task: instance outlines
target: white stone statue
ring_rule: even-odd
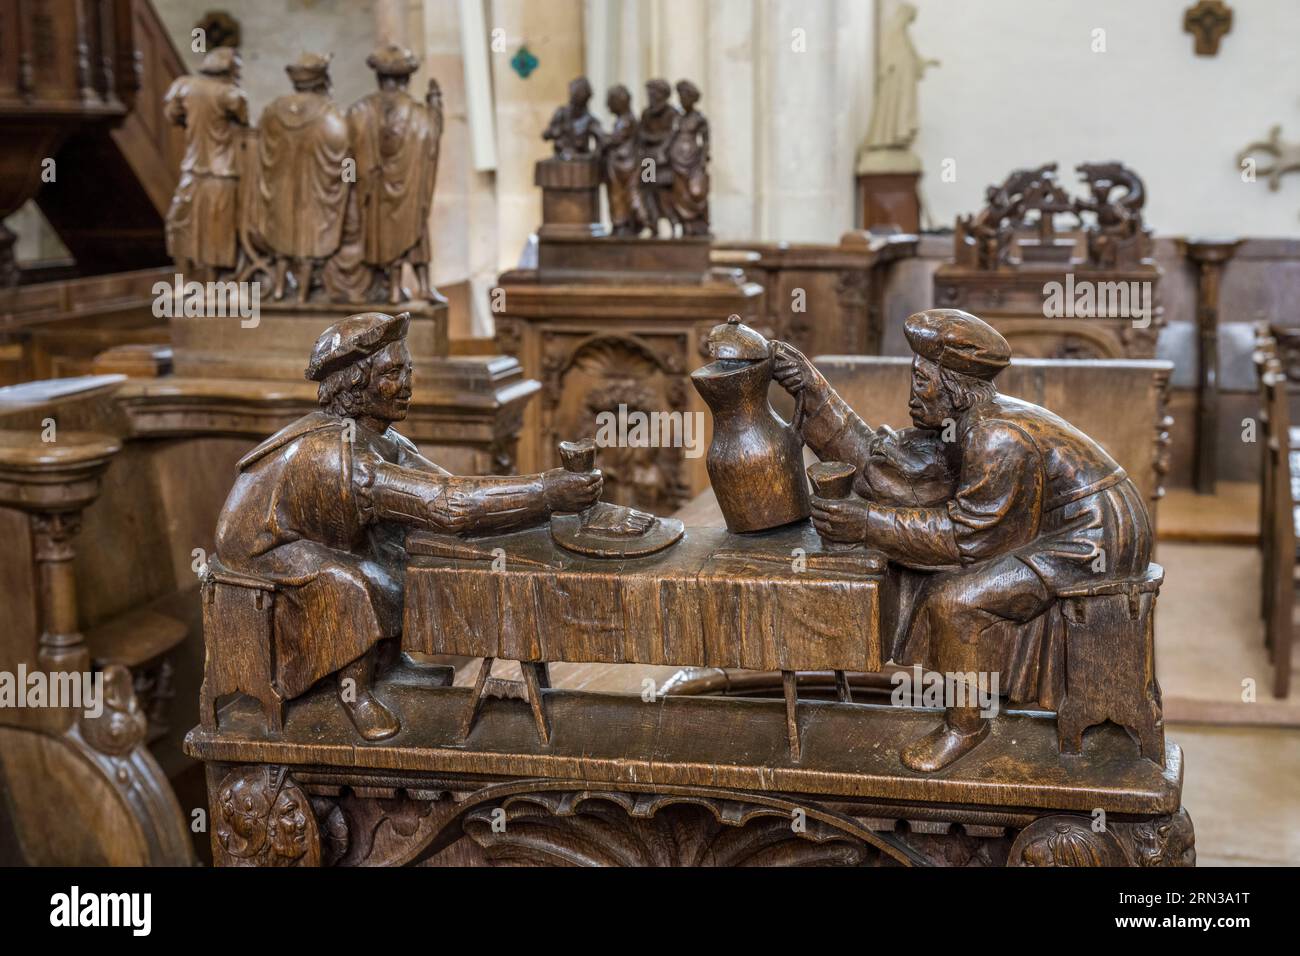
[[[917,13],[916,6],[905,2],[899,4],[880,38],[878,70],[870,124],[866,138],[859,152],[857,173],[919,172],[920,162],[911,148],[919,127],[917,101],[917,87],[927,68],[939,65],[939,61],[920,58],[907,31]]]

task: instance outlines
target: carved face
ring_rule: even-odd
[[[648,101],[651,108],[659,108],[666,104],[668,99],[671,94],[671,90],[666,83],[651,81],[646,87]]]
[[[307,852],[308,831],[307,808],[304,804],[305,799],[298,790],[282,791],[271,814],[269,823],[271,847],[274,854],[285,861],[295,861]]]
[[[621,86],[618,86],[611,89],[607,95],[607,106],[610,111],[617,115],[621,115],[629,110],[630,106],[630,95],[627,89]]]
[[[912,372],[911,395],[909,402],[909,410],[914,424],[919,428],[940,429],[947,419],[955,417],[953,406],[941,378],[939,366],[930,360],[917,356],[913,359]]]
[[[588,82],[584,79],[580,79],[574,81],[570,86],[570,103],[575,107],[581,109],[585,109],[592,95],[592,91]]]
[[[398,341],[390,344],[373,357],[369,382],[363,393],[360,405],[355,411],[357,417],[370,417],[385,423],[390,423],[405,420],[409,406],[412,392],[411,386],[413,368],[409,351],[404,341]]]

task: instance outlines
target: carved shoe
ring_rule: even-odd
[[[400,728],[400,721],[368,690],[359,690],[355,702],[342,701],[344,707],[361,737],[369,742],[385,739],[396,734]]]
[[[901,758],[904,765],[915,771],[929,773],[937,771],[951,764],[970,751],[989,734],[989,724],[987,720],[982,721],[978,729],[966,731],[955,728],[945,719],[943,723],[921,738],[903,748]]]

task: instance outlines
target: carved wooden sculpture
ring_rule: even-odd
[[[329,96],[330,57],[308,52],[286,67],[295,92],[270,102],[255,129],[248,129],[247,100],[238,83],[240,60],[234,49],[220,48],[207,56],[200,76],[178,78],[167,95],[167,117],[186,129],[187,152],[168,220],[168,248],[185,278],[268,280],[275,300],[285,298],[290,277],[299,303],[326,301],[348,304],[435,299],[429,279],[431,254],[428,220],[434,194],[443,120],[440,88],[431,79],[422,103],[410,96],[406,88],[419,60],[408,50],[389,43],[367,58],[380,87],[344,111]],[[402,274],[407,265],[414,271],[415,289],[404,288]]]
[[[400,633],[404,527],[421,527],[444,532],[504,530],[542,521],[554,511],[580,511],[599,497],[600,473],[574,474],[559,468],[543,474],[505,478],[454,477],[428,460],[390,426],[404,418],[411,399],[411,360],[404,341],[410,316],[364,313],[332,326],[321,335],[307,368],[307,379],[319,382],[320,409],[289,425],[245,456],[219,522],[205,605],[217,609],[206,617],[208,659],[202,706],[204,724],[215,727],[218,697],[238,689],[260,698],[274,726],[280,726],[282,702],[298,696],[324,677],[337,674],[340,699],[364,739],[381,739],[397,732],[400,721],[370,692],[379,645]],[[242,601],[247,609],[241,617],[220,606],[225,601]]]
[[[646,215],[640,189],[640,156],[637,148],[638,134],[638,122],[632,110],[630,94],[626,86],[619,84],[608,90],[607,106],[616,118],[604,146],[604,173],[611,220],[611,234],[617,236],[634,236],[639,234]]]
[[[657,234],[660,220],[667,218],[673,228],[678,224],[669,197],[672,184],[672,165],[667,154],[682,116],[682,110],[670,102],[672,89],[666,80],[655,78],[646,83],[647,105],[641,115],[638,126],[638,146],[643,164],[648,161],[651,175],[647,182],[643,176],[641,188],[646,215],[645,227]]]
[[[313,285],[313,272],[339,248],[350,182],[341,174],[351,146],[346,113],[330,98],[329,57],[304,52],[297,62],[285,67],[296,92],[273,100],[260,116],[256,170],[256,187],[250,232],[267,246],[275,260],[274,299],[284,298],[287,271],[292,267],[299,302],[305,302]]]
[[[676,85],[683,112],[668,148],[668,156],[673,174],[671,199],[672,217],[680,225],[683,236],[707,236],[709,232],[709,212],[708,205],[709,183],[708,167],[710,146],[708,120],[695,108],[701,95],[699,90],[691,81],[683,80]]]
[[[192,269],[207,278],[236,266],[239,201],[239,169],[238,154],[240,129],[248,124],[247,97],[238,85],[241,62],[238,53],[230,48],[220,48],[206,55],[198,75],[179,77],[166,94],[164,111],[170,121],[186,130],[186,149],[181,168],[181,177],[166,219],[167,249],[183,273]]]
[[[738,451],[712,478],[732,513],[759,516],[749,531],[692,527],[595,502],[601,490],[591,441],[564,444],[565,470],[513,479],[463,479],[444,474],[393,431],[410,393],[403,316],[358,315],[323,334],[307,373],[320,381],[323,410],[282,431],[245,459],[224,513],[209,588],[245,613],[208,616],[204,725],[190,734],[186,749],[208,761],[218,861],[238,865],[442,862],[787,863],[810,858],[858,864],[1167,864],[1191,861],[1191,826],[1179,809],[1181,753],[1164,742],[1151,627],[1161,570],[1150,563],[1151,535],[1143,501],[1125,474],[1091,439],[1045,409],[999,394],[992,383],[1011,357],[1006,340],[976,317],[950,309],[911,316],[913,429],[868,428],[797,351],[732,321],[712,330],[703,377],[716,405],[757,405],[770,375],[800,397],[802,437],[827,461],[813,470],[812,525],[782,474],[798,473],[797,447],[772,438],[759,413],[717,417],[715,436]],[[780,671],[784,701],[594,694],[555,688],[549,664],[569,661]],[[888,659],[943,671],[956,688],[1003,678],[991,693],[1060,713],[985,713],[967,701],[949,702],[943,723],[907,706],[864,707],[852,700],[846,671],[879,672]],[[483,658],[474,688],[448,687],[393,656],[401,651]],[[836,672],[835,701],[799,701],[799,671]],[[960,821],[962,829],[909,840],[900,820]],[[1115,831],[1088,838],[1085,814],[1097,806],[1120,816]],[[523,689],[505,687],[490,674],[497,657],[522,664]],[[770,819],[803,813],[813,834],[779,835]],[[216,714],[217,697],[238,689],[262,701],[235,700]],[[661,851],[665,828],[681,832],[676,852]],[[486,824],[498,811],[511,821],[503,835]],[[580,851],[599,830],[608,852]],[[384,819],[403,836],[376,836]]]
[[[1125,472],[1093,441],[1047,410],[999,394],[991,382],[1010,361],[1010,348],[1002,335],[972,315],[954,310],[932,310],[909,317],[904,331],[915,353],[910,408],[917,432],[878,434],[849,409],[806,358],[790,347],[781,347],[776,378],[803,401],[805,440],[819,457],[857,464],[863,476],[852,499],[813,498],[813,524],[830,540],[865,544],[884,553],[900,570],[899,628],[892,656],[899,663],[917,662],[948,675],[1000,674],[1010,701],[1035,701],[1052,710],[1063,706],[1073,687],[1066,669],[1068,633],[1058,606],[1064,597],[1138,593],[1159,587],[1147,584],[1152,536],[1144,502]],[[1123,723],[1140,733],[1144,754],[1163,760],[1158,691],[1152,674],[1148,610],[1138,629],[1121,632],[1116,624],[1081,640],[1094,642],[1116,635],[1141,665],[1120,695],[1151,709]],[[949,706],[943,726],[903,750],[903,762],[916,770],[939,770],[972,749],[989,731],[979,706]],[[947,488],[931,474],[920,496],[914,483],[904,501],[872,479],[879,458],[900,469],[949,467]],[[1075,679],[1109,683],[1103,655],[1091,656]],[[936,447],[932,435],[952,428],[950,443]],[[913,459],[889,450],[900,446],[919,452]]]
[[[603,140],[603,135],[599,121],[588,110],[592,89],[586,77],[579,77],[571,81],[569,88],[570,102],[557,108],[542,138],[553,143],[556,156],[568,160],[593,156]]]
[[[1145,188],[1139,176],[1120,162],[1082,163],[1075,169],[1088,192],[1073,197],[1057,177],[1057,163],[1013,171],[1003,183],[987,187],[985,208],[975,215],[958,217],[954,237],[954,259],[935,272],[935,303],[941,306],[976,310],[1015,345],[1018,355],[1052,358],[1154,358],[1157,335],[1164,321],[1158,295],[1161,271],[1153,258],[1151,230],[1144,222]],[[1058,229],[1057,216],[1068,216],[1074,221],[1070,230]]]
[[[408,50],[389,43],[369,56],[366,63],[375,71],[379,89],[355,103],[347,113],[357,165],[356,201],[359,220],[361,261],[386,277],[389,301],[395,303],[412,298],[401,286],[401,266],[407,262],[413,267],[417,283],[416,296],[427,300],[431,294],[428,272],[431,255],[427,224],[434,192],[443,121],[440,89],[431,79],[423,103],[418,102],[406,92],[411,74],[418,68],[418,59]]]

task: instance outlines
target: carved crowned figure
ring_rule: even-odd
[[[178,185],[166,217],[165,235],[168,252],[183,273],[195,268],[207,275],[236,266],[239,199],[238,135],[241,128],[248,126],[248,107],[246,95],[238,85],[241,62],[236,50],[221,47],[205,56],[198,74],[179,77],[170,86],[164,101],[164,113],[169,121],[185,128],[185,148]]]
[[[218,522],[215,557],[225,569],[276,583],[275,626],[278,689],[287,699],[300,695],[321,679],[337,673],[340,700],[363,738],[375,741],[396,734],[400,722],[371,690],[380,643],[399,636],[402,616],[405,528],[416,527],[447,533],[506,531],[542,521],[554,511],[578,512],[597,501],[603,483],[599,472],[554,471],[517,477],[455,477],[421,455],[416,446],[391,427],[405,418],[411,397],[412,363],[405,340],[410,318],[371,312],[350,317],[326,329],[315,345],[305,375],[319,384],[320,409],[290,424],[244,456]]]
[[[356,190],[362,262],[387,273],[390,302],[399,302],[408,297],[401,287],[401,266],[408,262],[413,266],[418,284],[417,296],[427,299],[432,295],[428,273],[431,251],[428,230],[428,218],[433,199],[443,122],[441,95],[436,82],[430,81],[425,103],[418,102],[406,92],[411,74],[418,68],[418,59],[408,50],[390,43],[371,54],[366,63],[376,72],[379,89],[355,103],[347,113],[356,165]]]
[[[1152,532],[1143,498],[1123,469],[1092,439],[1048,410],[998,392],[992,381],[1010,361],[1011,347],[995,329],[964,311],[935,308],[908,318],[904,332],[915,354],[909,408],[916,428],[897,433],[870,428],[840,397],[806,358],[785,343],[777,345],[776,379],[804,400],[803,438],[820,458],[851,463],[858,467],[854,498],[813,498],[813,524],[831,541],[862,543],[887,555],[898,578],[897,628],[892,657],[898,664],[919,664],[948,675],[999,675],[1000,689],[1012,702],[1034,702],[1057,711],[1065,695],[1065,637],[1059,597],[1062,591],[1145,574],[1151,554]],[[903,749],[902,761],[913,770],[935,771],[969,752],[989,731],[979,706],[949,706],[942,726]]]
[[[310,289],[313,265],[331,256],[339,246],[349,185],[342,172],[349,152],[349,135],[346,115],[330,96],[329,57],[306,53],[286,68],[295,92],[273,100],[263,112],[259,123],[256,208],[256,231],[276,257],[275,297],[283,297],[286,270],[292,261],[300,300],[305,300]]]

